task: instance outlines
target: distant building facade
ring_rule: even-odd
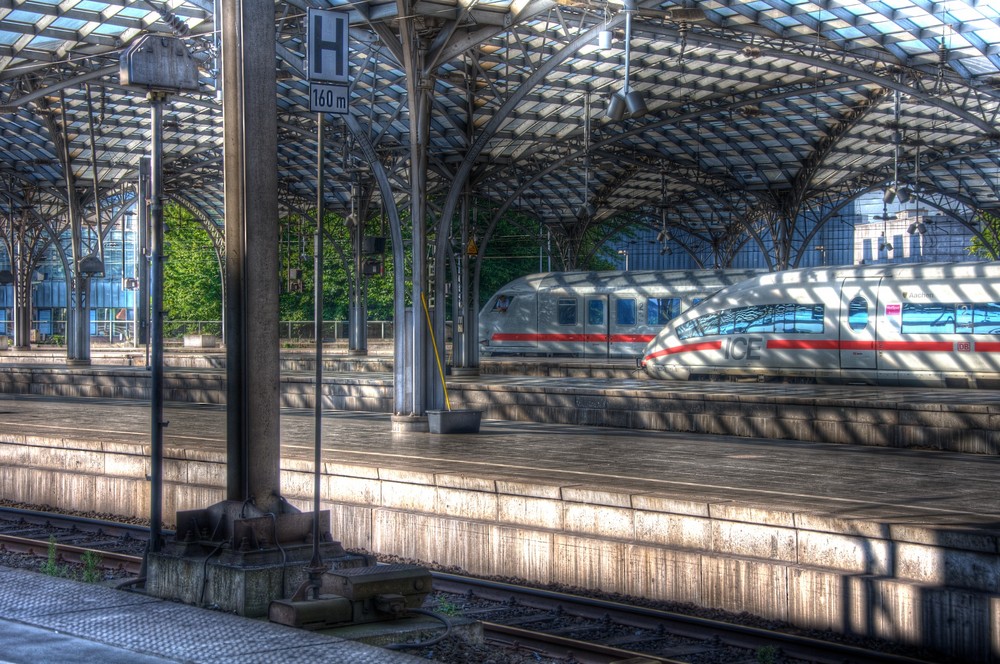
[[[853,246],[853,264],[860,264],[965,261],[972,260],[967,249],[971,242],[972,232],[961,224],[945,216],[928,214],[926,208],[904,209],[888,215],[888,219],[875,219],[855,227]]]

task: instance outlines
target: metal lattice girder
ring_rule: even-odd
[[[466,174],[474,195],[549,223],[572,224],[583,201],[597,207],[587,223],[618,224],[623,213],[648,226],[660,223],[658,211],[670,202],[670,226],[712,239],[721,222],[726,238],[752,235],[753,220],[807,211],[819,199],[837,206],[829,192],[849,198],[891,181],[898,142],[900,173],[928,190],[963,201],[963,210],[995,210],[999,207],[1000,7],[984,2],[803,2],[780,0],[639,1],[632,27],[630,87],[644,97],[649,113],[615,122],[604,116],[610,95],[622,86],[624,9],[618,2],[533,0],[462,3],[452,0],[350,2],[275,2],[280,181],[285,192],[307,201],[315,194],[315,119],[306,109],[308,85],[304,78],[305,9],[318,6],[351,12],[351,124],[331,123],[327,177],[333,183],[372,178],[372,159],[378,159],[382,185],[375,196],[397,205],[408,196],[409,123],[399,30],[400,10],[417,17],[414,35],[429,51],[423,75],[432,90],[427,189],[448,215],[456,175]],[[219,41],[210,0],[88,1],[0,0],[0,188],[0,214],[10,215],[26,190],[47,192],[50,200],[64,200],[66,177],[53,131],[65,133],[83,206],[93,206],[84,191],[95,178],[106,197],[137,176],[138,160],[147,149],[149,112],[142,94],[119,85],[117,61],[123,49],[148,31],[181,36],[199,63],[199,92],[173,95],[165,113],[166,193],[219,224],[222,218]],[[347,212],[351,194],[348,186],[331,186],[326,193],[331,210]],[[594,36],[605,27],[616,35],[611,49],[600,49]],[[892,104],[897,93],[903,96],[898,122]],[[89,127],[93,121],[96,154],[92,154]],[[47,208],[41,215],[53,219],[61,213]]]

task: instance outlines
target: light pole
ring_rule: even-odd
[[[627,249],[621,249],[617,251],[617,254],[624,257],[624,271],[629,271],[629,253]]]

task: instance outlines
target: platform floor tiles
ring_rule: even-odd
[[[408,654],[215,611],[157,599],[130,592],[41,575],[37,573],[0,567],[0,664],[53,664],[151,664],[182,663],[189,664],[323,664],[401,664],[425,661]]]

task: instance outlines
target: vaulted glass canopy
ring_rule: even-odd
[[[757,243],[771,267],[788,267],[803,237],[794,228],[803,217],[817,224],[864,192],[905,187],[929,206],[972,222],[978,212],[1000,209],[1000,4],[987,2],[737,0],[605,2],[575,0],[342,2],[275,2],[280,197],[285,210],[308,210],[315,196],[316,115],[307,110],[305,18],[308,7],[342,9],[351,15],[350,116],[328,121],[327,205],[345,214],[364,200],[373,214],[386,204],[402,206],[409,195],[407,168],[411,143],[400,25],[422,54],[420,85],[432,91],[427,167],[432,219],[444,210],[449,192],[465,188],[490,210],[477,217],[473,235],[482,239],[493,216],[510,209],[541,221],[569,248],[587,231],[609,237],[630,224],[669,230],[696,256],[729,256],[746,243]],[[149,108],[142,94],[119,84],[119,56],[141,34],[152,32],[181,36],[199,63],[199,92],[172,95],[165,111],[165,183],[167,194],[215,224],[222,224],[222,134],[216,4],[207,0],[140,1],[8,0],[0,3],[0,224],[29,218],[42,235],[62,232],[69,173],[87,224],[105,229],[128,206],[140,159],[149,146]],[[375,186],[371,164],[384,168],[391,190]],[[608,108],[615,93],[628,91],[632,107]]]

